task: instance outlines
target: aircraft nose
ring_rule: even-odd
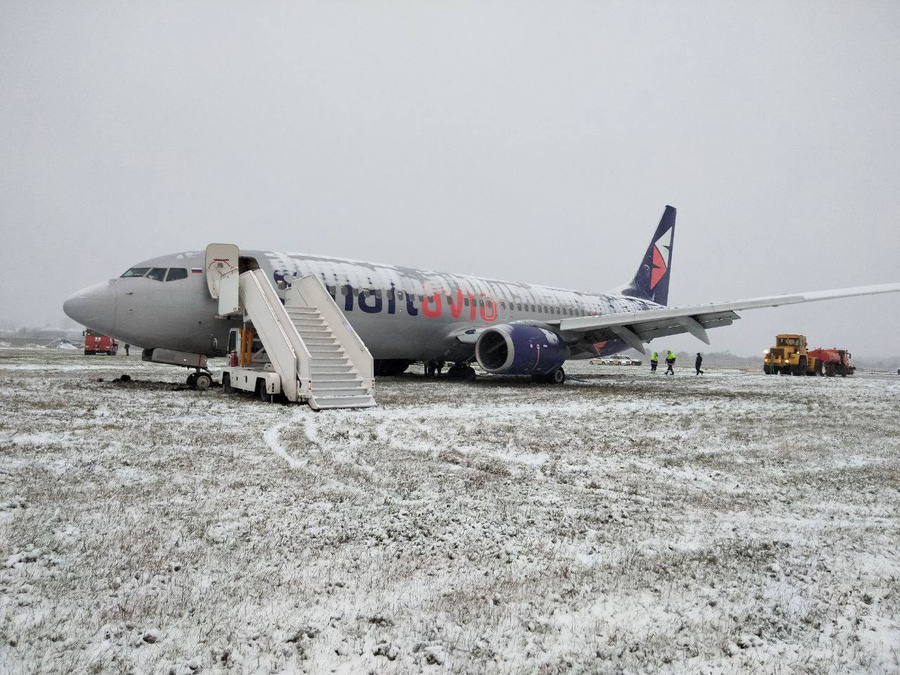
[[[112,332],[115,326],[116,306],[116,294],[110,282],[104,282],[84,289],[73,295],[64,302],[63,309],[65,314],[80,324],[99,332],[108,333]]]

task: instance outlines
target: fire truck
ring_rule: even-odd
[[[118,341],[111,337],[88,329],[83,331],[84,341],[84,355],[92,355],[100,353],[104,353],[108,355],[115,355],[118,350]]]

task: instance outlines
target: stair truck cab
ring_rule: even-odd
[[[230,329],[228,344],[228,365],[222,369],[222,386],[226,394],[236,390],[253,393],[262,400],[270,402],[283,396],[281,379],[267,355],[261,341],[251,327]]]

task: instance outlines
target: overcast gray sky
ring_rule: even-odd
[[[36,3],[0,3],[0,228],[5,256],[0,273],[0,319],[18,326],[59,325],[64,298],[83,287],[120,274],[137,260],[220,241],[256,248],[316,253],[596,291],[614,288],[631,278],[666,203],[679,208],[669,303],[678,304],[900,281],[900,2],[332,2]],[[713,349],[753,355],[768,346],[776,332],[805,332],[815,344],[849,346],[858,356],[900,354],[899,294],[750,312],[733,327],[712,331]],[[653,342],[654,347],[707,348],[691,337]]]

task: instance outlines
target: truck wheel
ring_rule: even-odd
[[[769,375],[770,373],[770,369],[769,365],[764,365],[763,370],[764,374]]]
[[[207,373],[200,373],[196,375],[194,385],[197,389],[201,390],[205,390],[209,388],[212,384],[212,377]]]
[[[265,381],[262,379],[258,379],[256,385],[256,392],[259,399],[264,402],[271,402],[271,396],[266,390]]]
[[[228,394],[232,393],[233,389],[230,383],[230,374],[225,372],[222,376],[222,387],[224,392]]]

